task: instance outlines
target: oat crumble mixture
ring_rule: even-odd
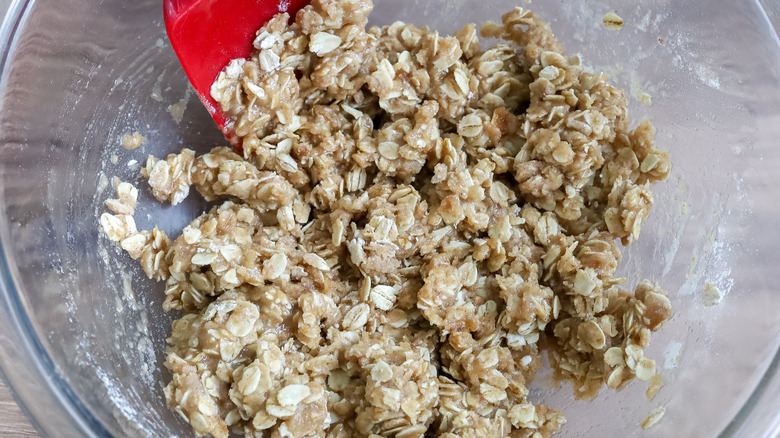
[[[187,148],[162,160],[150,155],[143,172],[157,200],[179,204],[193,186],[207,200],[221,203],[193,221],[173,240],[159,229],[138,231],[133,220],[138,189],[116,180],[117,195],[99,221],[108,238],[119,243],[150,277],[166,282],[164,309],[182,312],[173,326],[166,365],[174,377],[165,390],[168,406],[187,420],[197,435],[269,437],[550,437],[566,422],[563,413],[532,401],[528,388],[546,353],[557,379],[570,382],[577,398],[592,399],[603,386],[619,390],[634,378],[649,382],[648,398],[656,393],[662,382],[654,361],[643,354],[652,333],[673,315],[666,291],[646,279],[631,291],[615,273],[621,255],[617,239],[625,246],[636,240],[654,202],[649,184],[666,178],[671,168],[667,154],[654,149],[654,128],[647,120],[630,130],[624,91],[608,85],[605,75],[586,72],[575,58],[568,58],[547,24],[519,7],[502,16],[502,23],[468,24],[452,36],[398,22],[386,27],[366,29],[370,0],[315,0],[293,18],[281,13],[258,31],[251,60],[233,60],[216,79],[211,92],[229,118],[240,148],[219,147],[199,157]],[[482,51],[479,37],[504,41]]]

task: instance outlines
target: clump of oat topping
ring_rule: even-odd
[[[502,16],[502,23],[468,24],[452,36],[402,23],[366,29],[370,0],[315,0],[293,18],[280,13],[258,31],[252,58],[230,62],[211,89],[240,141],[240,154],[223,146],[199,157],[187,149],[161,160],[150,156],[143,171],[157,199],[175,204],[186,198],[192,185],[207,200],[221,203],[193,221],[173,242],[160,230],[138,232],[132,219],[137,191],[127,183],[117,183],[118,199],[108,201],[101,223],[108,236],[141,262],[147,275],[166,281],[164,309],[183,312],[174,324],[166,366],[174,376],[165,390],[169,406],[190,423],[196,434],[225,438],[230,430],[246,436],[289,437],[550,437],[565,421],[562,413],[534,402],[527,389],[546,352],[558,378],[571,382],[576,397],[593,398],[602,386],[619,390],[634,378],[659,384],[654,361],[643,355],[651,336],[673,313],[665,290],[645,279],[632,292],[615,273],[621,254],[616,238],[626,245],[636,240],[654,202],[649,183],[665,179],[671,169],[667,154],[654,149],[654,129],[648,121],[630,130],[624,91],[608,85],[605,75],[586,72],[575,58],[568,58],[547,24],[520,7]],[[505,42],[483,50],[479,37],[497,38]]]

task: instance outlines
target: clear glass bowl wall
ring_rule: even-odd
[[[149,152],[161,157],[187,146],[202,152],[225,142],[192,92],[164,33],[160,0],[41,0],[0,1],[0,11],[8,11],[0,35],[2,46],[0,145],[0,361],[5,379],[40,432],[46,436],[191,436],[188,427],[165,408],[161,387],[169,376],[160,370],[172,316],[161,311],[163,285],[149,282],[134,263],[99,236],[97,218],[110,191],[98,192],[100,174],[142,184],[132,160],[142,163]],[[570,419],[560,436],[686,436],[776,436],[780,409],[780,383],[775,375],[780,326],[780,300],[774,275],[780,266],[780,189],[780,149],[775,146],[780,129],[780,47],[772,25],[778,6],[770,2],[720,0],[623,2],[601,1],[522,3],[549,20],[571,54],[580,54],[590,68],[605,71],[632,96],[641,90],[653,96],[649,107],[630,97],[632,119],[652,118],[658,128],[658,147],[670,152],[675,167],[668,182],[657,186],[655,209],[644,227],[641,241],[625,250],[620,269],[631,287],[644,277],[657,280],[670,291],[676,315],[655,337],[648,354],[656,359],[667,383],[652,402],[645,401],[645,384],[636,381],[620,393],[604,390],[594,402],[573,401],[568,385],[555,389],[547,382],[535,386],[531,397],[563,410]],[[494,20],[518,3],[512,0],[474,0],[377,0],[372,24],[387,24],[399,19],[450,33],[467,22]],[[181,207],[160,206],[142,189],[136,218],[140,229],[157,224],[172,234],[205,209],[196,194]],[[707,281],[727,294],[719,307],[704,308],[701,298]],[[142,148],[129,152],[119,144],[122,133],[141,131],[149,139]],[[603,14],[614,9],[627,23],[621,32],[609,32],[600,25]],[[663,421],[646,433],[637,425],[656,406],[667,407]],[[177,123],[166,110],[177,102],[185,102],[184,118]]]

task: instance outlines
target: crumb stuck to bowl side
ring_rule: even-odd
[[[645,279],[630,292],[615,273],[621,253],[616,238],[626,246],[637,239],[654,201],[649,184],[666,179],[671,168],[667,154],[654,149],[654,127],[647,121],[630,130],[624,91],[609,85],[605,75],[586,72],[575,58],[568,58],[547,24],[520,7],[503,15],[501,23],[469,24],[450,37],[399,22],[387,27],[365,29],[371,2],[364,0],[316,1],[299,12],[292,23],[282,13],[258,31],[252,58],[230,62],[211,88],[241,142],[243,155],[222,146],[200,156],[187,149],[162,159],[150,156],[141,172],[158,201],[179,204],[194,187],[206,200],[223,202],[189,224],[174,240],[158,229],[140,232],[134,225],[137,189],[119,181],[100,223],[107,236],[139,261],[148,277],[166,281],[165,309],[184,312],[173,327],[166,365],[174,377],[165,389],[169,406],[189,422],[197,434],[226,437],[229,430],[249,436],[273,433],[293,437],[324,435],[550,436],[566,422],[563,413],[528,399],[528,387],[546,351],[557,378],[571,382],[576,398],[593,398],[603,386],[618,390],[635,378],[649,382],[648,399],[661,387],[654,360],[643,355],[651,336],[672,315],[671,304],[663,288]],[[500,39],[501,44],[482,50],[479,37]]]
[[[622,29],[624,25],[624,20],[615,12],[610,11],[604,16],[602,20],[604,27],[612,31],[616,31]]]
[[[660,421],[663,417],[665,413],[665,407],[659,407],[652,410],[648,415],[641,423],[641,429],[646,430],[652,427]]]
[[[146,139],[143,135],[138,132],[131,133],[133,134],[128,133],[123,135],[121,139],[122,144],[125,148],[129,150],[133,150],[138,148],[145,143]]]

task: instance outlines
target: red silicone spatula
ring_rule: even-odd
[[[233,143],[237,141],[226,125],[227,119],[216,102],[210,95],[210,88],[219,73],[233,58],[247,58],[252,54],[255,31],[276,14],[287,11],[292,17],[299,9],[308,4],[309,0],[164,0],[164,18],[168,36],[185,72],[199,97],[218,126],[229,140]]]

